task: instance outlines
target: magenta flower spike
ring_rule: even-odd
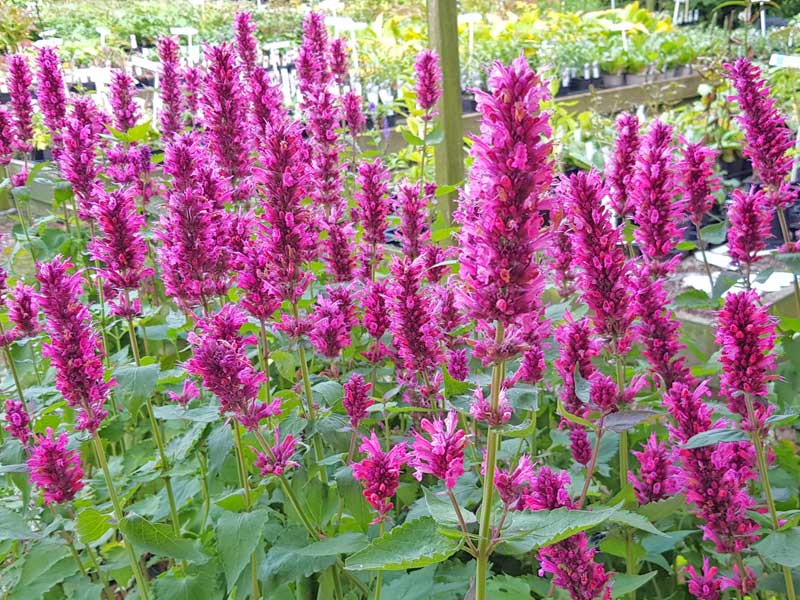
[[[282,441],[277,427],[274,431],[274,443],[270,448],[269,454],[264,454],[256,450],[257,457],[254,464],[264,478],[273,475],[282,476],[289,470],[300,468],[300,464],[292,459],[297,451],[297,440],[293,435],[287,434]]]
[[[191,332],[188,339],[194,349],[194,354],[184,365],[188,372],[201,377],[204,386],[219,398],[221,416],[231,415],[249,431],[257,429],[261,421],[281,413],[280,398],[275,398],[269,404],[258,400],[259,389],[266,376],[254,368],[246,353],[246,347],[256,343],[255,338],[241,336],[238,332],[247,319],[243,312],[234,304],[225,304],[219,312],[207,318],[198,320],[199,334]]]
[[[690,143],[681,136],[682,158],[675,166],[679,185],[683,194],[687,212],[689,219],[696,227],[700,227],[704,216],[710,212],[715,202],[714,194],[720,187],[720,180],[714,173],[714,165],[719,152],[706,147],[701,143]]]
[[[368,283],[361,293],[360,298],[363,309],[363,327],[374,341],[370,349],[365,355],[370,362],[376,363],[387,357],[389,351],[380,339],[390,327],[390,322],[388,308],[388,286],[386,280],[377,280]]]
[[[183,97],[180,85],[180,76],[181,70],[179,52],[179,45],[173,37],[163,37],[158,42],[157,49],[159,58],[161,62],[160,82],[160,96],[162,104],[160,115],[161,134],[166,142],[171,141],[173,137],[183,129],[182,119],[183,103]]]
[[[326,89],[320,89],[307,97],[304,110],[307,119],[312,162],[312,169],[314,186],[310,192],[315,204],[327,213],[336,208],[343,211],[342,185],[339,160],[341,149],[338,139],[337,130],[341,120],[341,109],[333,93]]]
[[[356,189],[354,196],[357,206],[353,211],[353,217],[358,220],[363,230],[362,240],[367,246],[368,255],[363,258],[363,263],[371,267],[377,264],[380,259],[378,253],[385,242],[385,236],[388,225],[388,217],[391,211],[391,207],[388,197],[388,182],[390,178],[389,171],[378,157],[372,162],[366,161],[359,164],[355,181]]]
[[[31,437],[30,420],[27,410],[23,401],[19,400],[7,399],[5,403],[5,419],[7,423],[4,428],[13,437],[19,441],[26,446]]]
[[[523,454],[520,457],[514,470],[508,470],[496,469],[494,484],[500,498],[508,510],[517,511],[522,511],[525,507],[525,498],[529,495],[531,484],[535,476],[533,466],[528,455]]]
[[[37,102],[44,118],[44,123],[52,133],[56,148],[60,132],[65,123],[67,112],[66,88],[64,82],[59,58],[54,49],[49,47],[44,47],[39,50],[36,61],[38,66],[37,75]]]
[[[621,238],[620,230],[612,225],[609,212],[602,204],[606,191],[598,174],[593,171],[589,173],[577,173],[562,180],[559,194],[567,201],[566,205],[574,234],[575,263],[579,270],[578,281],[584,301],[592,311],[591,318],[596,332],[612,342],[616,353],[625,354],[630,346],[633,334],[631,324],[634,318],[631,299],[631,278],[630,267],[620,244]]]
[[[708,557],[703,557],[702,572],[698,573],[692,565],[687,566],[686,571],[689,576],[688,589],[690,594],[697,600],[719,600],[720,596],[720,579],[717,575],[718,571],[717,567],[711,565]]]
[[[115,128],[124,133],[136,125],[140,116],[140,111],[134,100],[135,94],[135,82],[132,77],[123,71],[117,70],[112,72],[112,77],[110,87],[110,100]]]
[[[349,49],[345,38],[337,38],[330,42],[329,54],[330,68],[331,73],[338,85],[343,86],[347,82],[348,74],[348,53]]]
[[[716,342],[722,349],[720,359],[722,370],[720,377],[720,391],[726,399],[730,409],[741,416],[743,429],[750,429],[744,393],[752,397],[757,426],[761,431],[765,426],[765,422],[772,410],[765,402],[768,391],[767,383],[775,379],[776,359],[773,353],[776,337],[776,320],[769,313],[767,307],[760,304],[759,295],[754,291],[748,290],[728,294],[719,315]]]
[[[629,471],[628,478],[634,488],[637,499],[640,504],[659,501],[671,495],[673,490],[673,479],[677,471],[672,463],[672,459],[666,445],[658,440],[653,431],[641,451],[633,451],[634,456],[641,462],[639,477]]]
[[[327,237],[324,241],[326,269],[333,282],[340,283],[353,281],[356,268],[355,255],[355,239],[356,233],[352,223],[340,218],[338,206],[327,218],[323,223],[322,229],[327,233]]]
[[[184,408],[193,400],[199,398],[199,389],[192,379],[188,377],[184,381],[181,393],[178,393],[171,391],[167,392],[170,399]]]
[[[32,151],[33,125],[33,110],[31,88],[33,77],[25,57],[21,55],[12,55],[7,58],[8,75],[6,83],[10,97],[11,112],[13,116],[14,134],[11,140],[12,148],[21,153],[27,153]]]
[[[97,159],[97,153],[99,142],[96,107],[91,99],[83,98],[76,101],[72,112],[61,128],[61,147],[58,153],[58,163],[62,177],[71,184],[78,204],[78,212],[81,220],[90,220],[100,184],[97,178],[102,169]]]
[[[643,353],[647,359],[652,373],[656,375],[656,384],[667,390],[677,381],[688,382],[690,378],[689,370],[684,364],[684,358],[678,354],[686,347],[680,342],[680,323],[668,306],[669,300],[661,279],[652,280],[647,273],[641,273],[635,278],[634,309],[640,320],[633,328],[644,346]]]
[[[560,296],[564,298],[570,297],[577,289],[575,280],[577,276],[574,266],[574,251],[571,233],[567,224],[566,220],[553,227],[553,243],[551,251],[550,269],[553,275],[553,280]]]
[[[464,451],[467,441],[467,437],[464,431],[458,428],[458,419],[456,411],[449,411],[445,418],[424,419],[420,423],[420,428],[430,437],[430,441],[417,431],[413,432],[414,439],[410,456],[409,465],[415,469],[414,476],[417,480],[421,481],[424,474],[430,474],[439,479],[443,480],[447,488],[452,489],[464,471],[463,467]]]
[[[312,214],[303,203],[311,184],[308,164],[309,150],[302,137],[302,130],[299,124],[283,121],[278,126],[270,128],[266,142],[261,152],[261,167],[254,175],[263,188],[264,219],[270,224],[269,246],[273,264],[272,269],[275,285],[281,299],[294,303],[298,301],[310,282],[312,275],[305,267],[305,263],[315,258],[317,254],[315,223]]]
[[[216,46],[206,46],[205,56],[209,66],[204,83],[203,108],[203,122],[210,149],[221,172],[230,179],[230,183],[234,191],[234,200],[245,200],[249,196],[248,187],[252,161],[249,150],[247,131],[248,109],[246,99],[243,94],[239,71],[236,64],[233,48],[227,42]]]
[[[505,390],[500,389],[497,409],[493,410],[489,401],[484,395],[481,387],[477,387],[473,395],[473,401],[470,406],[469,413],[476,421],[484,423],[491,427],[499,427],[507,423],[513,415],[513,410],[508,400]]]
[[[358,450],[367,456],[360,461],[352,463],[353,477],[363,485],[363,496],[372,507],[377,511],[378,515],[372,524],[381,522],[393,507],[392,499],[399,485],[399,479],[403,465],[407,463],[406,442],[395,445],[387,452],[383,452],[379,441],[374,431],[371,431],[369,437],[364,436]]]
[[[480,134],[475,140],[471,152],[474,162],[456,217],[463,227],[459,235],[462,288],[460,303],[470,317],[484,323],[498,321],[506,326],[537,310],[544,279],[534,258],[535,253],[547,246],[547,238],[541,232],[543,220],[541,211],[550,207],[546,195],[552,176],[549,116],[540,110],[541,103],[549,97],[549,91],[523,57],[518,57],[508,68],[496,62],[489,77],[489,92],[477,92],[478,110],[482,117]]]
[[[788,153],[794,145],[794,135],[783,117],[778,111],[759,67],[743,57],[726,66],[736,93],[733,99],[737,101],[742,112],[737,118],[744,131],[745,141],[744,154],[752,161],[754,169],[763,183],[769,188],[770,206],[778,206],[784,208],[793,201],[795,194],[788,189],[788,177],[792,168],[792,158]]]
[[[593,600],[597,598],[610,599],[610,583],[611,573],[606,572],[602,564],[595,562],[596,549],[589,546],[588,539],[585,533],[581,532],[553,545],[540,549],[538,553],[540,564],[539,576],[544,576],[547,572],[553,575],[552,583],[567,592],[572,600]],[[542,467],[533,477],[529,493],[526,497],[526,506],[533,510],[551,510],[564,507],[574,508],[566,488],[571,480],[566,472],[555,473],[548,467]]]
[[[350,420],[351,427],[356,430],[360,423],[367,415],[367,409],[374,404],[370,394],[372,385],[366,382],[360,374],[354,373],[344,385],[343,398],[343,405]]]
[[[245,292],[240,302],[247,312],[260,321],[266,323],[280,307],[281,299],[270,273],[272,262],[269,251],[268,229],[259,224],[256,231],[256,235],[245,243],[245,250],[241,256],[241,264],[238,274],[238,287]]]
[[[672,272],[675,262],[668,260],[681,238],[682,230],[679,225],[684,219],[684,200],[676,196],[677,184],[672,156],[673,152],[672,144],[673,132],[670,126],[655,120],[642,140],[637,159],[630,197],[635,209],[634,220],[638,226],[635,231],[634,236],[646,260],[648,270],[651,276],[657,277]]]
[[[234,17],[235,45],[238,60],[246,75],[250,75],[256,67],[257,57],[257,41],[254,35],[256,30],[256,26],[252,19],[252,15],[248,12],[244,11],[236,13]]]
[[[428,196],[420,191],[420,186],[404,180],[398,185],[395,211],[400,215],[399,237],[402,245],[403,253],[412,260],[416,259],[421,254],[423,247],[430,241],[430,232],[427,226],[428,216]]]
[[[9,320],[14,324],[16,332],[22,337],[30,337],[34,336],[40,332],[42,328],[38,321],[38,313],[39,305],[35,290],[31,287],[26,285],[19,280],[7,300]]]
[[[350,345],[350,333],[352,326],[339,303],[329,297],[318,297],[311,319],[311,330],[308,337],[316,350],[328,359],[334,359],[338,357],[342,349]]]
[[[415,85],[417,104],[424,112],[423,119],[430,120],[435,116],[433,109],[441,96],[442,92],[442,74],[438,55],[434,50],[425,49],[417,54],[414,65],[415,77]]]
[[[393,342],[399,356],[400,366],[410,373],[431,373],[436,371],[443,357],[440,343],[442,335],[432,311],[431,300],[421,291],[422,265],[421,260],[411,261],[408,257],[394,258],[391,267],[392,278],[389,288],[388,303],[389,307],[390,329],[393,336]]]
[[[728,234],[729,255],[742,269],[749,285],[750,271],[752,264],[758,260],[757,254],[766,248],[766,240],[770,237],[771,225],[773,214],[768,196],[763,189],[752,187],[746,193],[737,188],[733,190],[731,204],[728,210],[729,229]]]
[[[299,89],[305,101],[320,90],[326,88],[332,78],[329,68],[329,43],[328,34],[323,15],[311,11],[303,20],[303,32],[302,41],[296,62]]]
[[[183,96],[183,102],[186,112],[186,124],[191,126],[196,124],[199,120],[199,113],[202,96],[203,74],[202,70],[198,67],[186,67],[181,70],[182,83],[181,87]]]
[[[45,504],[61,504],[71,501],[84,486],[82,479],[84,474],[81,465],[80,457],[77,451],[67,449],[68,441],[67,435],[63,433],[56,438],[52,429],[48,427],[45,434],[36,436],[30,457],[27,462],[30,474],[30,482],[43,491]]]
[[[623,220],[632,215],[635,209],[631,198],[636,161],[640,144],[639,130],[640,124],[636,115],[623,113],[617,118],[616,125],[617,133],[613,153],[606,167],[605,173],[612,207],[617,217]]]
[[[252,123],[254,136],[260,147],[265,142],[270,128],[275,127],[287,119],[287,112],[283,104],[283,95],[279,87],[272,81],[269,73],[265,68],[257,66],[250,75],[250,118]]]
[[[9,164],[13,157],[14,149],[12,143],[14,139],[15,133],[12,117],[4,107],[0,105],[0,165],[4,166]]]
[[[366,120],[362,111],[363,99],[359,94],[351,91],[342,96],[340,100],[342,108],[343,120],[347,127],[349,133],[352,138],[357,138],[363,131],[366,125]]]
[[[76,429],[95,433],[107,415],[104,405],[115,382],[104,380],[103,351],[99,336],[94,329],[89,311],[79,300],[83,280],[80,273],[68,274],[73,265],[58,256],[48,263],[40,264],[37,277],[41,285],[38,301],[46,319],[45,330],[50,338],[49,343],[43,343],[42,355],[50,359],[56,373],[56,387],[70,406],[78,411]]]

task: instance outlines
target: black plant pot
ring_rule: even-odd
[[[753,174],[752,166],[749,160],[741,156],[737,156],[733,161],[729,162],[720,160],[719,163],[726,179],[736,179],[743,180],[749,177]]]
[[[569,90],[573,93],[581,93],[587,91],[589,88],[590,83],[590,79],[581,78],[573,78],[570,83]]]
[[[477,112],[477,103],[473,94],[463,93],[462,96],[462,110],[464,114],[468,114]]]
[[[52,161],[52,152],[50,148],[47,148],[43,150],[35,149],[32,153],[32,158],[33,162],[37,162]]]
[[[613,74],[603,73],[602,75],[603,87],[607,89],[619,87],[626,85],[626,74]]]
[[[647,82],[648,78],[645,74],[632,74],[628,73],[625,77],[626,85],[641,85]]]

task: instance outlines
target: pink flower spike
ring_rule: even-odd
[[[690,594],[697,600],[719,600],[721,583],[720,579],[717,575],[718,571],[717,567],[711,566],[710,561],[708,557],[703,557],[702,573],[698,573],[692,565],[687,566],[686,571],[689,576],[688,589]]]
[[[728,218],[730,225],[728,236],[729,255],[744,271],[744,275],[749,278],[749,274],[752,264],[758,260],[757,254],[766,248],[766,240],[771,236],[770,229],[773,213],[768,197],[764,190],[751,187],[747,194],[738,188],[733,190],[731,204],[728,210]]]
[[[184,381],[182,391],[178,393],[172,391],[168,391],[168,395],[171,400],[183,407],[187,406],[191,400],[199,398],[199,389],[192,379],[187,377]]]
[[[419,186],[403,180],[398,187],[397,193],[396,210],[400,216],[399,236],[404,254],[413,260],[421,254],[423,248],[428,242],[430,238],[430,232],[427,228],[428,212],[428,197],[420,191]]]
[[[431,437],[430,441],[417,431],[413,432],[414,438],[409,465],[415,468],[414,476],[417,480],[421,481],[424,474],[430,474],[439,479],[444,480],[446,487],[452,489],[463,472],[464,449],[467,441],[467,437],[464,431],[457,428],[458,419],[456,411],[450,411],[444,419],[436,418],[432,421],[423,418],[419,426]]]
[[[159,58],[161,62],[160,85],[160,94],[162,105],[160,116],[161,133],[166,142],[171,141],[173,137],[183,129],[182,119],[183,103],[183,97],[180,85],[180,70],[179,45],[173,37],[165,37],[158,41],[157,49]]]
[[[613,209],[618,218],[623,220],[632,215],[635,208],[631,200],[636,159],[639,151],[640,140],[639,135],[639,121],[635,114],[622,113],[617,119],[616,123],[617,135],[612,156],[606,168],[605,172],[608,184],[608,190]]]
[[[506,471],[498,468],[495,473],[494,484],[498,494],[508,510],[520,511],[525,508],[525,497],[530,491],[530,487],[534,477],[534,473],[533,466],[528,456],[523,454],[519,459],[515,469]]]
[[[683,155],[682,160],[676,163],[676,172],[683,195],[690,221],[699,228],[702,224],[703,217],[711,211],[715,201],[713,193],[720,188],[720,180],[714,173],[714,165],[719,152],[705,147],[700,143],[689,143],[685,138],[680,137]]]
[[[628,479],[634,487],[637,499],[641,505],[667,498],[672,492],[673,480],[677,471],[668,452],[666,445],[658,440],[655,433],[651,433],[642,451],[633,451],[634,456],[639,460],[641,466],[639,479],[632,473],[628,472]]]
[[[257,41],[254,36],[257,26],[253,23],[252,16],[249,12],[243,11],[235,14],[234,19],[235,41],[236,52],[240,63],[246,75],[250,75],[256,67],[257,55]]]
[[[75,451],[67,449],[68,439],[67,435],[63,433],[56,438],[51,428],[47,428],[45,435],[36,436],[28,464],[31,482],[43,491],[45,504],[59,504],[71,501],[84,486],[82,481],[83,473],[79,454]]]
[[[341,99],[343,118],[345,124],[351,137],[355,139],[361,134],[365,127],[366,121],[362,110],[363,100],[361,96],[356,93],[351,91],[344,95]]]
[[[10,164],[14,151],[13,145],[14,135],[14,125],[11,116],[3,106],[0,106],[0,165],[4,166]]]
[[[442,74],[438,55],[433,51],[429,49],[424,49],[417,55],[414,66],[415,74],[415,86],[418,106],[425,112],[423,119],[430,120],[435,114],[431,112],[435,106],[442,94],[441,84],[442,80]]]
[[[330,52],[329,56],[330,60],[330,70],[336,81],[341,86],[347,82],[348,74],[348,60],[347,55],[349,50],[345,38],[336,38],[330,44]]]
[[[352,466],[354,478],[364,487],[363,496],[379,514],[373,523],[381,522],[393,506],[392,499],[397,489],[402,466],[407,462],[406,447],[406,442],[395,445],[387,452],[383,452],[379,441],[373,429],[369,437],[363,436],[359,451],[368,455],[359,462],[354,462]]]
[[[135,94],[135,80],[123,71],[116,70],[112,72],[112,78],[110,88],[110,100],[114,121],[114,127],[118,130],[124,133],[136,125],[140,115],[139,109],[134,100]]]
[[[300,468],[300,464],[292,459],[296,452],[296,446],[298,441],[293,435],[289,434],[281,441],[277,427],[274,431],[274,443],[270,448],[270,452],[266,454],[256,451],[257,458],[254,462],[254,466],[258,469],[264,478],[271,475],[280,476],[284,475],[288,470]]]
[[[11,321],[15,325],[15,329],[24,337],[32,337],[39,333],[42,328],[38,321],[38,311],[39,305],[35,290],[31,287],[24,284],[20,281],[18,281],[7,301],[8,307],[8,316]]]
[[[38,68],[37,73],[37,101],[44,118],[44,122],[53,135],[56,145],[66,117],[67,109],[66,88],[61,70],[60,60],[54,49],[50,47],[41,47],[36,60]]]
[[[508,400],[504,389],[500,390],[497,410],[492,410],[489,400],[484,397],[482,389],[479,385],[475,390],[473,397],[473,401],[470,407],[470,415],[477,421],[482,422],[491,427],[498,427],[507,423],[513,415],[513,410]]]
[[[360,374],[354,373],[344,385],[343,405],[348,416],[353,429],[358,429],[359,424],[367,415],[367,409],[374,404],[374,400],[370,396],[372,385],[367,383]]]
[[[5,418],[8,424],[3,428],[24,445],[26,446],[31,436],[30,425],[30,419],[27,410],[23,401],[19,400],[7,399],[5,403]]]
[[[27,153],[33,150],[32,142],[33,134],[33,110],[31,88],[33,78],[27,60],[24,56],[15,54],[7,58],[8,77],[6,82],[10,98],[11,111],[13,116],[14,134],[10,139],[12,147],[20,153]]]

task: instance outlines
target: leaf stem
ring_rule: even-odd
[[[242,447],[241,433],[239,429],[239,424],[235,419],[231,419],[231,426],[234,434],[234,438],[240,482],[242,486],[245,508],[249,512],[252,506],[248,478]],[[251,576],[252,598],[260,598],[258,579],[257,560],[255,550],[251,555]]]

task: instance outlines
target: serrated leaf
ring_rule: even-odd
[[[465,381],[460,381],[453,378],[446,369],[443,370],[444,392],[445,398],[450,399],[456,396],[469,393],[471,389],[471,385]]]
[[[422,517],[393,529],[387,534],[373,541],[370,545],[349,557],[346,562],[346,569],[351,570],[402,570],[422,567],[444,561],[457,551],[461,545],[461,541],[441,534],[433,517]]]
[[[712,429],[695,435],[686,442],[682,447],[686,449],[694,449],[714,445],[725,442],[733,442],[746,441],[750,439],[749,435],[744,431],[737,429]]]
[[[425,500],[430,515],[438,524],[448,527],[459,527],[458,517],[450,499],[443,493],[436,493],[424,486],[423,489]],[[467,525],[478,522],[475,514],[465,508],[461,507],[461,513]]]
[[[153,585],[153,589],[155,600],[217,600],[222,597],[220,593],[220,582],[216,576],[217,570],[213,569],[196,568],[191,570],[183,577],[174,570],[167,574],[158,578]]]
[[[647,583],[657,575],[657,571],[652,571],[648,573],[639,575],[617,574],[614,575],[614,581],[612,589],[612,598],[620,598],[638,589]]]
[[[514,513],[508,526],[503,533],[503,537],[506,547],[516,553],[524,554],[541,547],[549,545],[596,526],[608,520],[613,514],[619,510],[619,506],[599,509],[594,511],[574,510],[561,508],[550,511],[540,511],[520,513]]]
[[[258,545],[268,518],[268,513],[262,509],[251,512],[235,513],[224,511],[216,524],[217,548],[221,558],[226,580],[230,589],[235,585],[242,571],[249,562],[252,554]]]
[[[312,386],[312,390],[314,394],[320,397],[324,400],[324,405],[331,406],[343,397],[343,387],[339,382],[329,380],[325,381],[322,381]]]
[[[109,516],[93,508],[86,508],[77,515],[76,528],[80,541],[84,544],[90,544],[100,539],[111,526]]]
[[[219,419],[219,409],[215,406],[203,406],[187,409],[176,404],[169,404],[167,405],[154,407],[154,416],[160,420],[183,420],[201,423],[208,423],[213,422]]]
[[[161,367],[157,364],[150,364],[141,366],[125,366],[115,369],[114,378],[117,382],[117,387],[115,393],[122,401],[126,408],[135,414],[146,400],[154,391]]]
[[[259,576],[271,587],[276,586],[286,581],[292,581],[302,578],[306,578],[327,568],[336,563],[336,556],[322,556],[318,557],[301,555],[300,551],[308,545],[308,535],[302,527],[296,526],[290,526],[284,530],[269,550],[265,560],[260,564]]]
[[[8,600],[29,600],[43,597],[46,592],[77,572],[78,567],[66,546],[59,541],[52,540],[43,540],[31,546],[24,558],[19,580],[8,597]]]
[[[101,600],[101,597],[103,588],[101,584],[92,582],[87,576],[81,575],[76,575],[64,581],[63,585],[64,591],[68,600]]]
[[[161,556],[196,562],[206,561],[208,557],[201,551],[197,542],[181,538],[175,535],[171,527],[165,524],[155,524],[137,515],[133,515],[123,519],[119,525],[121,531],[132,544],[142,550]]]
[[[336,536],[315,542],[299,550],[298,553],[304,556],[318,557],[333,556],[355,552],[365,547],[369,541],[366,535],[355,532],[346,532]]]
[[[435,568],[434,566],[417,570],[400,576],[383,586],[382,591],[382,598],[401,600],[428,600],[433,597]]]
[[[687,308],[703,308],[715,305],[714,304],[710,296],[705,291],[696,289],[692,289],[684,292],[675,297],[673,302],[676,307]]]
[[[0,508],[0,541],[13,540],[26,540],[36,537],[33,533],[23,517],[19,514],[5,508]]]
[[[275,364],[279,375],[288,381],[293,382],[295,381],[296,364],[294,355],[285,351],[277,350],[270,353],[270,361]]]
[[[646,504],[639,507],[636,511],[651,521],[656,521],[667,516],[672,515],[681,510],[685,510],[686,506],[686,498],[681,494],[677,494],[666,499]]]
[[[668,535],[657,528],[646,518],[642,515],[626,510],[618,510],[609,519],[610,521],[618,524],[625,525],[656,535],[665,537],[669,537]]]
[[[770,533],[757,543],[752,546],[762,557],[779,565],[791,568],[796,568],[800,567],[800,526],[783,531],[778,531]]]

